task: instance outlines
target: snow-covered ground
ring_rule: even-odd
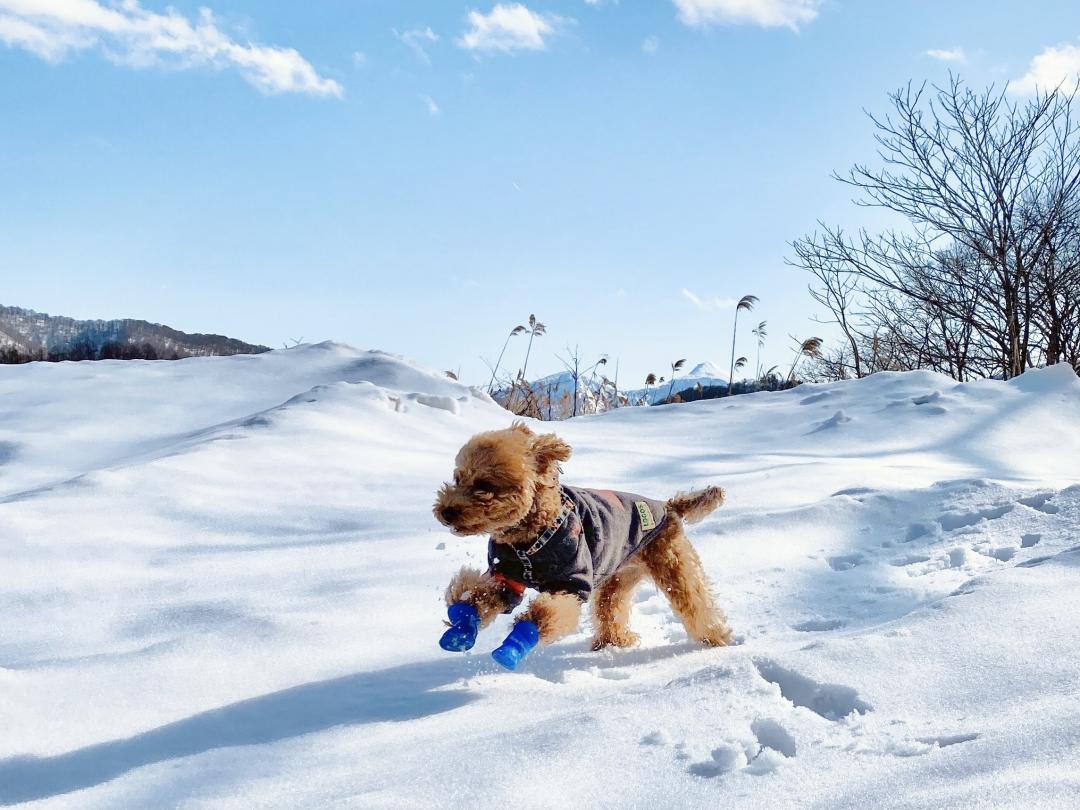
[[[1014,381],[959,384],[931,373],[883,374],[860,381],[666,407],[628,409],[551,425],[575,447],[565,480],[627,489],[658,497],[698,484],[725,485],[730,503],[691,532],[741,643],[725,650],[690,645],[659,593],[643,587],[632,620],[644,643],[629,651],[588,652],[588,629],[533,656],[518,674],[501,671],[486,654],[504,635],[506,618],[465,657],[440,651],[443,584],[462,563],[482,560],[484,540],[454,538],[428,512],[458,446],[475,431],[508,425],[509,416],[475,391],[389,355],[323,344],[246,357],[0,367],[0,805],[84,808],[246,808],[1069,807],[1080,793],[1080,385],[1066,366],[1031,372]]]

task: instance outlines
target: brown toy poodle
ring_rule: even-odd
[[[478,631],[501,613],[508,613],[520,604],[527,587],[540,591],[515,623],[515,631],[493,656],[510,669],[538,642],[549,644],[577,629],[582,605],[591,598],[594,621],[593,649],[634,646],[639,637],[628,627],[633,591],[648,576],[668,599],[690,636],[709,646],[729,645],[732,637],[723,614],[714,603],[699,557],[683,531],[683,522],[698,522],[724,502],[723,489],[709,486],[662,502],[627,493],[571,487],[560,483],[560,462],[570,459],[571,448],[554,434],[538,435],[520,422],[510,428],[478,434],[467,442],[456,457],[453,483],[442,485],[433,508],[434,516],[458,536],[490,534],[487,572],[465,567],[453,578],[446,591],[452,625],[441,642],[446,650],[469,650]],[[520,648],[505,661],[507,645]]]

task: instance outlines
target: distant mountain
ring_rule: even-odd
[[[686,376],[687,379],[718,379],[722,381],[726,381],[728,377],[727,371],[721,368],[711,361],[705,361],[695,366]]]
[[[572,412],[574,385],[573,374],[563,371],[532,381],[530,386],[544,415],[559,418]],[[605,385],[605,379],[600,373],[582,374],[578,382],[578,414],[587,414],[608,410],[614,402],[614,388],[610,385]],[[714,387],[728,388],[727,375],[714,363],[708,361],[697,364],[686,376],[677,376],[671,390],[672,396],[696,387],[700,384],[703,388]],[[619,394],[620,404],[642,405],[646,398],[645,388],[624,390],[620,387]],[[649,388],[647,397],[649,404],[661,403],[668,397],[669,381]],[[507,389],[495,392],[495,398],[501,402],[508,393]]]
[[[532,381],[530,387],[536,399],[539,410],[546,419],[560,419],[570,416],[573,412],[573,400],[575,385],[573,375],[566,370]],[[608,409],[613,395],[613,389],[605,384],[602,376],[594,372],[579,375],[577,389],[578,415],[600,412]],[[500,389],[493,394],[496,401],[504,402],[509,393],[509,389]]]
[[[195,356],[251,354],[269,351],[269,347],[251,344],[233,338],[212,334],[189,334],[158,324],[132,319],[108,320],[82,320],[50,315],[16,307],[0,306],[0,349],[14,350],[25,355],[46,357],[50,354],[85,359],[87,353],[120,357],[129,356],[128,348],[138,348],[140,357],[149,355],[167,359]]]
[[[728,388],[728,373],[710,360],[695,365],[685,376],[676,376],[672,387],[669,379],[649,389],[648,394],[648,400],[650,404],[662,403],[668,396],[669,388],[672,396],[693,388],[700,384],[703,388],[714,387]],[[644,388],[621,391],[631,402],[636,403],[642,400],[646,393]]]

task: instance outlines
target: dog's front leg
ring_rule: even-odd
[[[440,646],[449,651],[465,651],[472,648],[479,630],[488,625],[498,614],[511,611],[520,601],[520,596],[506,586],[503,580],[469,567],[463,567],[450,582],[445,593],[445,600],[448,607],[449,627],[440,640]]]
[[[505,668],[514,670],[520,662],[538,643],[549,644],[575,631],[579,625],[582,602],[576,595],[567,593],[540,593],[517,620],[513,629],[501,646],[492,652],[492,657]]]
[[[505,584],[503,579],[470,567],[463,567],[452,579],[445,592],[445,601],[448,606],[462,602],[472,605],[479,614],[481,628],[486,627],[500,614],[508,612],[520,604],[521,597]]]

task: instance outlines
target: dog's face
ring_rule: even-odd
[[[463,446],[456,457],[453,483],[447,482],[439,490],[433,510],[436,519],[459,536],[493,533],[521,522],[532,510],[535,500],[544,489],[558,486],[558,462],[569,459],[572,448],[552,434],[536,435],[522,423],[515,423],[511,428],[478,434]]]

